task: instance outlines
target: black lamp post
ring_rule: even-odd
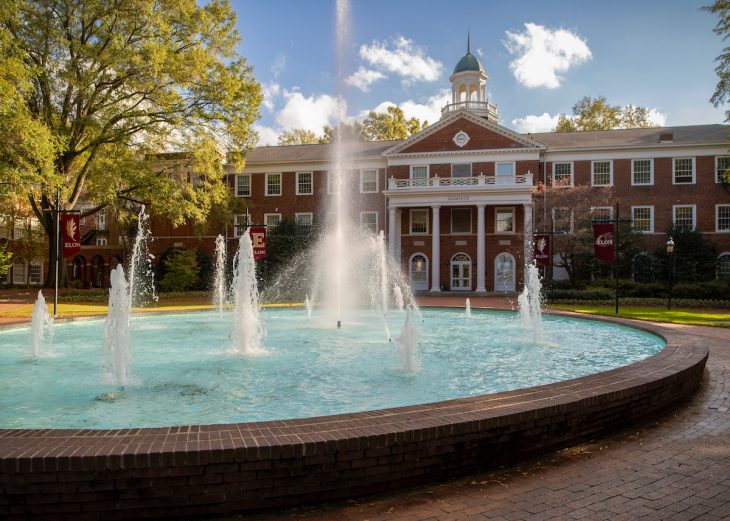
[[[671,236],[670,236],[666,243],[666,251],[669,256],[671,260],[669,275],[669,285],[668,306],[668,310],[671,310],[672,290],[673,284],[674,262],[674,248],[675,244]]]

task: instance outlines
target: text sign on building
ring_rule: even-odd
[[[72,257],[78,253],[81,249],[80,238],[80,222],[79,214],[63,214],[61,217],[61,230],[62,254],[64,258]]]
[[[550,253],[550,246],[551,236],[548,234],[536,234],[534,237],[534,247],[533,256],[535,261],[538,266],[548,266],[551,264]]]
[[[254,259],[257,261],[262,260],[266,258],[266,226],[253,226],[249,228],[249,231],[253,248]]]
[[[594,253],[596,257],[610,264],[614,263],[615,259],[614,255],[615,241],[614,224],[610,223],[601,223],[599,224],[594,224]]]

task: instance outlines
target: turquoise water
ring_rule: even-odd
[[[661,350],[665,342],[649,333],[605,323],[547,316],[544,323],[545,345],[531,345],[530,334],[521,329],[516,313],[474,310],[472,318],[465,318],[463,310],[423,309],[423,320],[417,320],[420,373],[407,375],[398,369],[395,344],[404,320],[404,313],[392,312],[387,319],[394,341],[387,341],[380,318],[365,312],[346,322],[342,330],[317,322],[317,310],[309,324],[302,309],[265,309],[262,314],[267,332],[263,343],[269,355],[251,358],[230,353],[231,314],[199,313],[134,317],[132,329],[134,384],[121,389],[103,383],[102,320],[56,324],[52,355],[30,358],[30,330],[26,328],[0,331],[0,428],[109,428],[228,423],[307,417],[417,404],[528,387],[578,377],[639,361]]]

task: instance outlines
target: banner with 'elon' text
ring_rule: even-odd
[[[551,234],[535,234],[534,239],[534,245],[533,258],[538,266],[547,266],[551,265],[550,252],[551,250],[550,246]]]
[[[254,259],[257,261],[262,260],[266,258],[266,226],[253,226],[249,228],[250,236],[253,248]]]
[[[615,263],[615,240],[614,223],[596,223],[593,228],[594,232],[594,253],[596,257],[610,264]]]
[[[67,213],[61,216],[61,233],[62,255],[65,259],[73,256],[80,252],[81,247],[80,240],[80,218],[79,214]]]

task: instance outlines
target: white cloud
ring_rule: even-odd
[[[481,57],[483,56],[483,50],[481,48],[477,48],[476,50],[477,54]]]
[[[648,117],[649,121],[661,127],[666,126],[667,115],[656,110],[653,108],[649,110]]]
[[[422,121],[427,121],[432,124],[439,120],[441,116],[441,108],[450,102],[451,98],[451,94],[449,89],[442,89],[436,94],[428,98],[422,103],[417,102],[413,100],[408,100],[398,103],[387,101],[383,101],[374,108],[372,110],[378,113],[386,113],[388,106],[394,105],[398,106],[402,109],[406,120],[415,117]],[[370,111],[366,110],[359,114],[357,119],[364,119]]]
[[[368,92],[372,84],[379,80],[387,78],[384,74],[378,71],[370,69],[367,69],[361,66],[358,70],[345,80],[346,84],[356,87],[364,92]]]
[[[276,79],[286,67],[286,55],[282,53],[278,53],[273,62],[270,68],[270,70]]]
[[[529,88],[541,87],[558,88],[563,78],[559,74],[567,71],[572,67],[592,59],[591,52],[583,38],[576,34],[564,29],[551,30],[543,26],[531,23],[525,23],[525,32],[519,33],[506,32],[507,40],[504,44],[508,51],[517,57],[510,63],[510,68],[518,81],[523,85]]]
[[[258,133],[259,137],[258,141],[257,146],[262,146],[277,145],[278,143],[279,132],[272,128],[262,125],[254,124],[253,129]]]
[[[560,114],[553,116],[546,112],[541,115],[528,115],[523,118],[512,119],[512,125],[518,132],[523,133],[551,132],[556,126],[560,117]]]
[[[269,111],[273,110],[274,106],[274,101],[279,95],[281,91],[280,85],[276,83],[271,82],[262,84],[263,99],[262,103]]]
[[[414,44],[412,40],[403,37],[399,37],[391,43],[392,47],[388,48],[387,42],[381,42],[374,40],[371,45],[362,45],[359,51],[360,57],[373,67],[399,75],[409,82],[418,80],[423,81],[434,81],[439,79],[443,67],[442,63],[427,56],[424,49]]]
[[[284,90],[283,96],[286,101],[284,106],[276,117],[276,122],[284,129],[303,128],[321,134],[323,126],[328,125],[332,126],[345,117],[347,108],[344,100],[326,94],[314,95],[306,97],[299,91],[288,91]]]

